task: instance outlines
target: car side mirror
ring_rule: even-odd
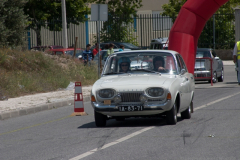
[[[216,56],[215,59],[217,60],[221,59],[220,58]]]
[[[181,70],[181,75],[185,74],[186,72],[186,70],[184,69]]]

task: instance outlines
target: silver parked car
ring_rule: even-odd
[[[213,83],[219,82],[223,82],[224,78],[224,69],[222,60],[218,57],[217,56],[214,50],[210,48],[198,48],[196,54],[195,68],[194,71],[195,81],[205,81],[207,80],[210,84],[211,82],[211,77],[210,64],[210,60],[205,58],[209,58],[211,59],[213,63],[212,68],[213,69],[212,74],[213,77],[212,78]]]
[[[117,52],[108,57],[105,63],[102,74],[100,79],[95,82],[92,88],[91,97],[91,103],[94,110],[96,126],[105,126],[108,119],[124,120],[125,118],[134,117],[156,116],[165,115],[168,124],[177,124],[177,113],[181,113],[181,117],[184,119],[189,119],[193,110],[193,98],[195,86],[193,74],[189,73],[182,57],[180,54],[174,51],[166,50],[138,50],[136,51],[129,51]]]

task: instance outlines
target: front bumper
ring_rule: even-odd
[[[96,111],[102,114],[110,116],[132,116],[151,115],[160,114],[164,112],[168,111],[172,108],[173,104],[171,100],[167,100],[167,101],[163,103],[153,102],[148,102],[144,104],[132,104],[131,106],[133,105],[138,106],[142,106],[144,107],[143,111],[135,111],[123,112],[119,111],[119,110],[118,106],[125,106],[129,105],[130,107],[130,104],[124,104],[114,105],[116,104],[108,105],[100,104],[96,102],[91,102],[92,106],[94,109]]]

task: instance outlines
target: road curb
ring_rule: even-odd
[[[17,117],[31,114],[47,110],[51,110],[53,109],[62,107],[72,105],[74,104],[74,100],[63,100],[65,101],[60,101],[46,104],[36,105],[23,109],[15,110],[3,113],[0,113],[0,120],[4,120],[6,119],[13,118]],[[87,97],[83,97],[85,103],[90,101],[90,97],[89,96]]]

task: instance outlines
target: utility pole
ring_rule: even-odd
[[[66,15],[66,7],[65,0],[61,0],[62,12],[62,42],[63,48],[68,48],[67,34],[67,30]]]

